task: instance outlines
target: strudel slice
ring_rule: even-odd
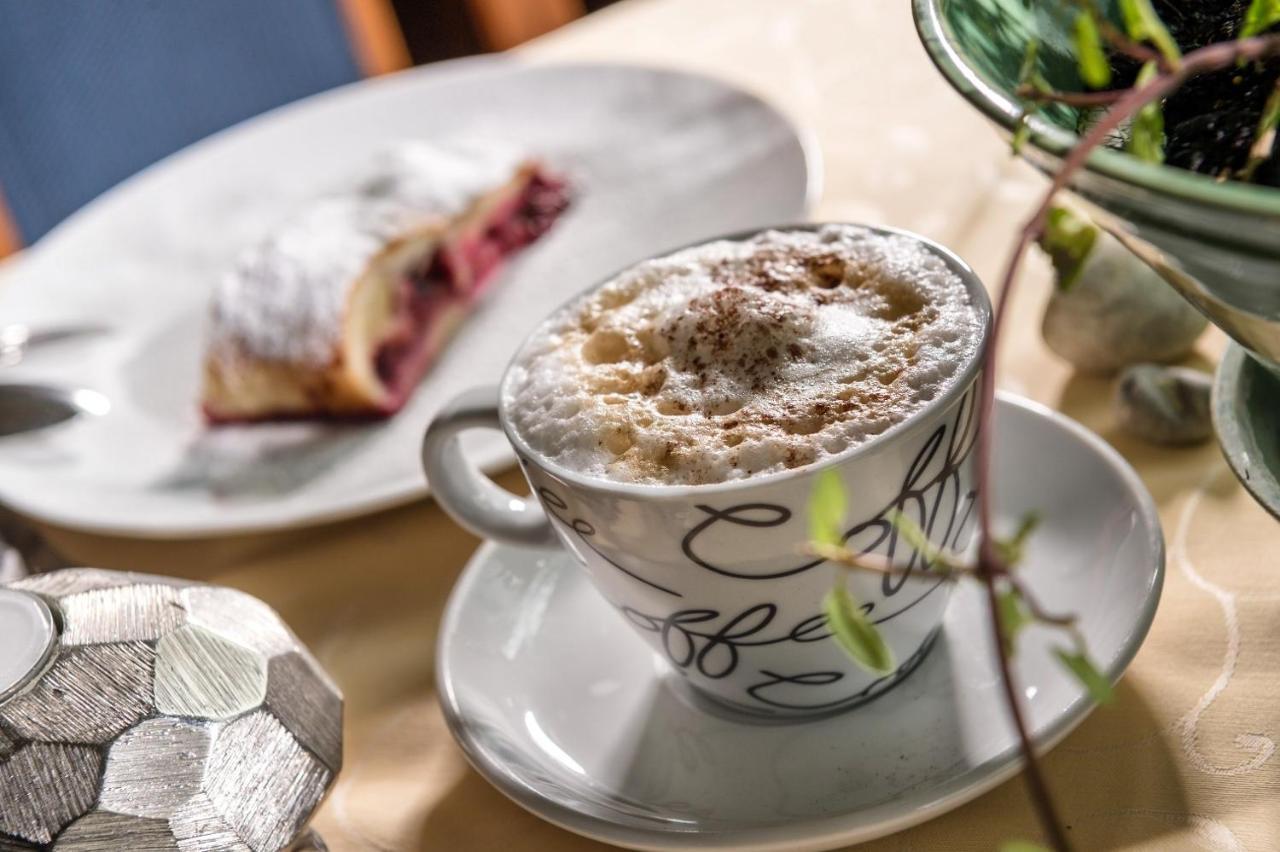
[[[570,202],[564,181],[533,160],[495,149],[446,146],[417,141],[389,152],[355,192],[320,200],[244,253],[216,289],[204,366],[203,409],[213,423],[283,419],[388,416],[401,408],[434,358],[504,262],[546,232]]]

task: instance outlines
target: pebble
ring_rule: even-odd
[[[1116,384],[1112,402],[1116,421],[1129,434],[1155,444],[1174,446],[1196,444],[1206,441],[1213,433],[1210,409],[1212,379],[1209,374],[1193,369],[1146,364],[1130,366],[1122,372]]]
[[[1207,320],[1156,273],[1103,230],[1084,261],[1078,279],[1066,290],[1056,287],[1044,314],[1041,333],[1050,349],[1084,372],[1110,373],[1131,364],[1146,362],[1166,363],[1184,358],[1207,325]]]

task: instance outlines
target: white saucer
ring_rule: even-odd
[[[643,849],[820,850],[872,839],[919,823],[961,805],[1013,775],[1020,768],[1015,739],[1003,705],[981,590],[967,581],[956,590],[941,636],[921,666],[898,687],[863,707],[813,722],[769,724],[703,710],[564,555],[488,544],[476,554],[449,601],[438,649],[438,680],[450,728],[476,769],[516,803],[567,829],[608,843]],[[998,404],[996,506],[1009,526],[1028,508],[1045,516],[1030,545],[1024,575],[1048,608],[1078,614],[1093,657],[1114,680],[1135,655],[1154,617],[1164,572],[1164,543],[1152,499],[1132,469],[1102,440],[1073,421],[1035,404],[1004,395]],[[1047,750],[1081,722],[1094,705],[1048,654],[1058,635],[1033,627],[1021,639],[1016,666],[1038,745]]]
[[[417,460],[423,428],[440,406],[463,390],[496,382],[522,338],[554,307],[630,262],[716,234],[802,219],[819,182],[814,152],[785,117],[753,95],[706,77],[680,72],[607,64],[531,66],[511,59],[477,58],[433,65],[324,93],[236,126],[157,164],[89,204],[3,270],[0,317],[42,328],[106,324],[111,333],[42,347],[5,374],[8,381],[43,381],[100,391],[111,402],[108,413],[0,441],[0,501],[28,515],[78,529],[150,537],[227,534],[308,524],[359,514],[418,498],[427,491]],[[374,152],[399,139],[451,136],[503,140],[539,154],[568,173],[577,194],[574,205],[554,230],[506,269],[399,415],[384,423],[351,426],[270,425],[208,431],[198,413],[203,327],[210,290],[241,248],[308,200],[344,184]],[[490,469],[511,463],[512,456],[502,435],[491,431],[466,437],[475,461]]]

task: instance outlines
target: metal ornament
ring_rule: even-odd
[[[342,697],[337,688],[274,612],[259,600],[235,590],[154,576],[87,569],[68,569],[23,579],[0,588],[0,603],[20,597],[48,606],[55,634],[50,653],[32,659],[29,673],[0,696],[0,852],[35,850],[83,852],[174,850],[178,852],[276,852],[304,839],[306,824],[330,788],[342,763]],[[22,672],[21,659],[6,670]],[[0,659],[13,653],[0,646]]]

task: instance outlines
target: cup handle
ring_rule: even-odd
[[[548,517],[536,500],[521,498],[494,483],[463,457],[457,436],[459,432],[475,428],[501,429],[497,403],[498,391],[494,386],[474,389],[461,394],[444,407],[427,427],[422,444],[422,463],[432,495],[456,522],[476,535],[504,543],[523,546],[554,547],[559,543]]]

